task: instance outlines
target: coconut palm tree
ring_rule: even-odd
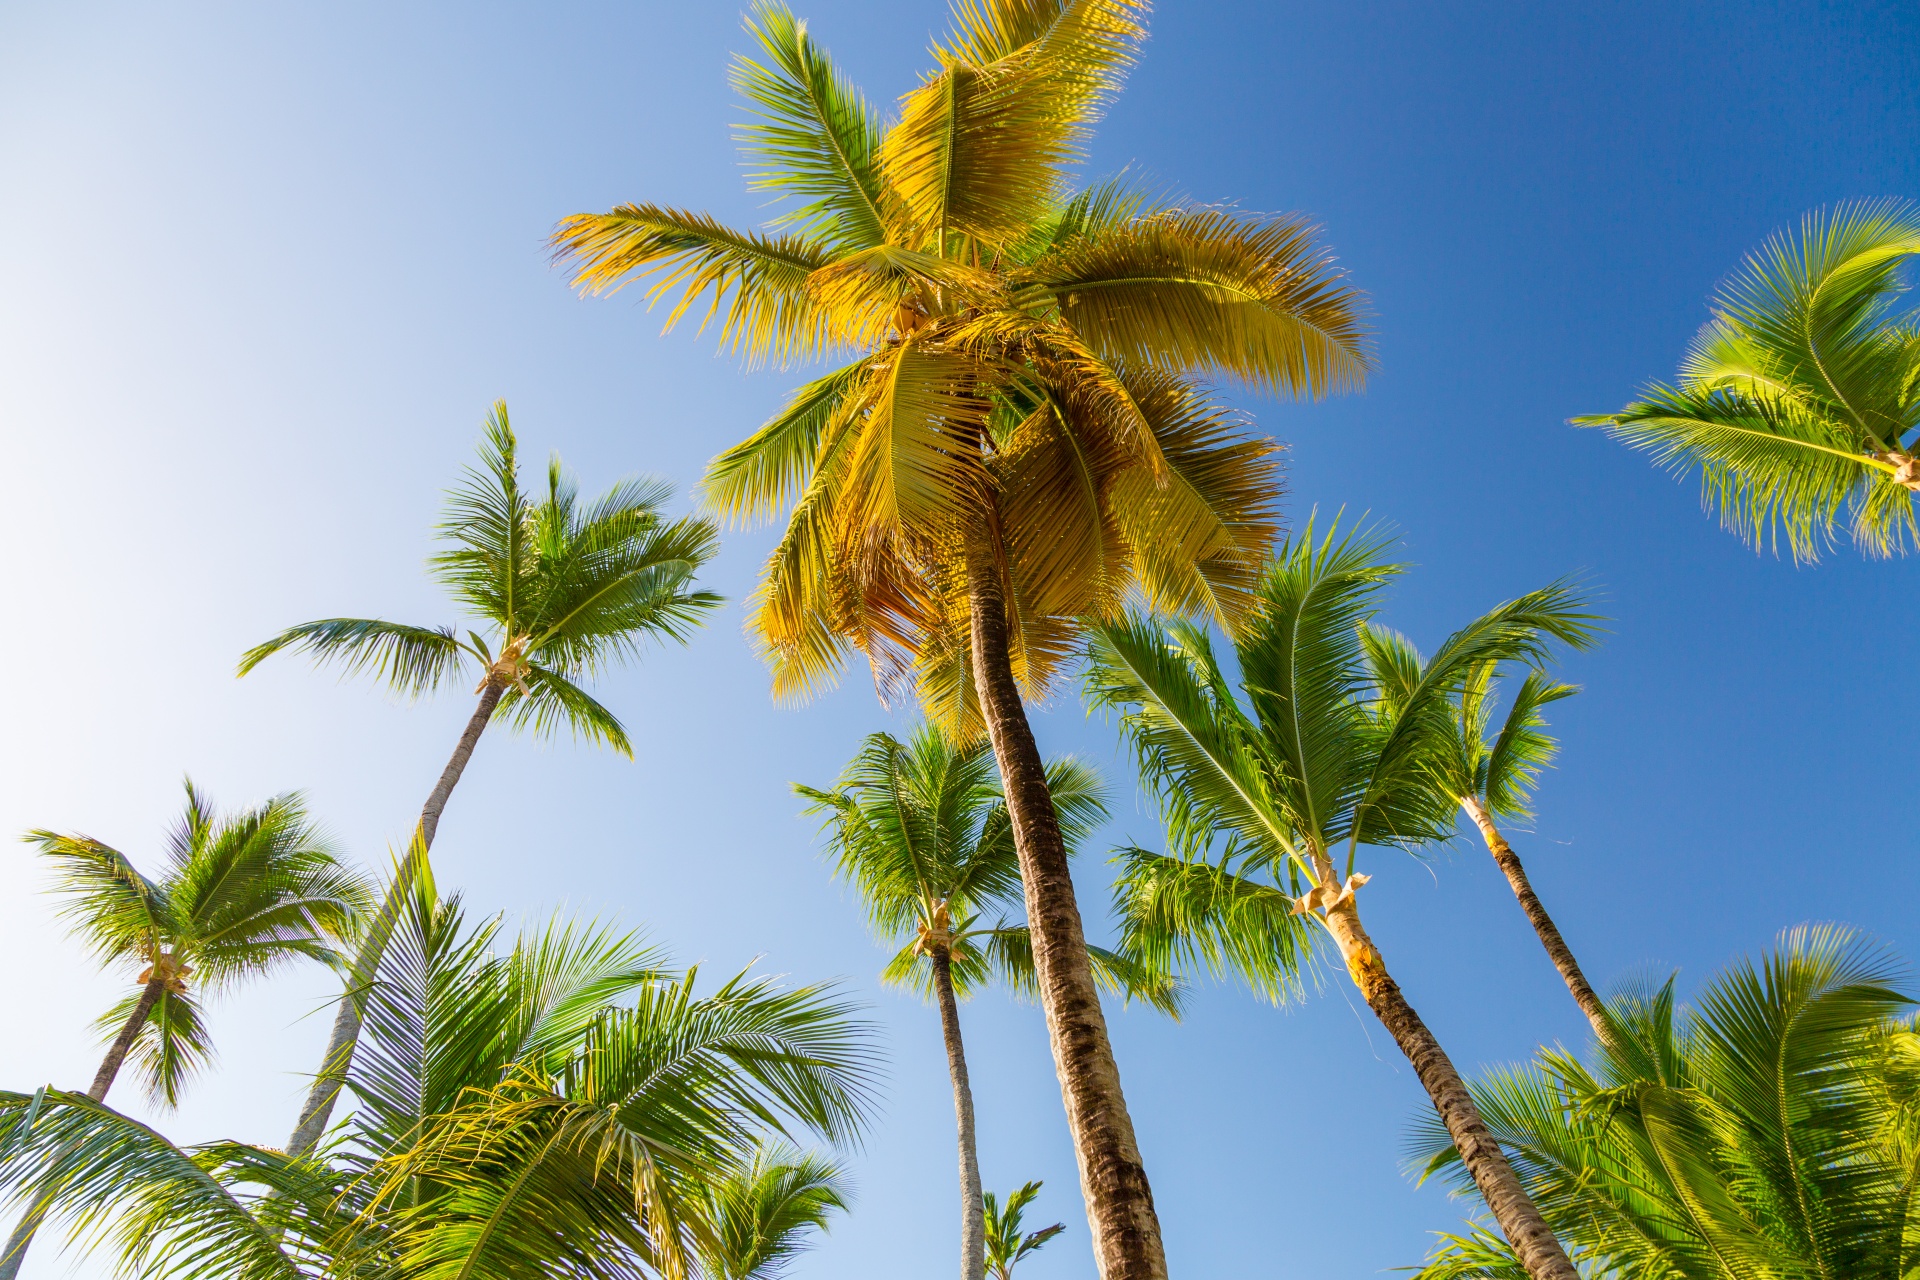
[[[1455,800],[1432,782],[1431,759],[1450,734],[1449,696],[1480,663],[1542,661],[1552,640],[1583,641],[1589,625],[1564,586],[1535,592],[1495,609],[1448,638],[1426,661],[1396,634],[1371,626],[1380,589],[1395,573],[1380,539],[1331,531],[1318,537],[1311,523],[1266,570],[1235,644],[1241,689],[1233,690],[1204,627],[1135,617],[1095,630],[1087,686],[1090,703],[1119,713],[1145,785],[1158,799],[1177,857],[1127,850],[1117,891],[1127,952],[1169,971],[1185,964],[1235,972],[1275,999],[1297,982],[1319,926],[1335,946],[1363,997],[1405,1054],[1534,1280],[1573,1280],[1575,1272],[1488,1133],[1443,1047],[1405,998],[1361,920],[1356,893],[1370,878],[1355,869],[1360,847],[1411,848],[1452,837],[1458,824]],[[1408,685],[1399,678],[1415,663],[1420,674]]]
[[[936,726],[928,723],[904,743],[888,733],[873,733],[830,791],[796,784],[795,791],[812,802],[807,811],[824,815],[836,871],[857,886],[873,928],[888,945],[900,948],[883,973],[886,979],[930,996],[939,1010],[955,1103],[962,1207],[961,1280],[981,1280],[986,1264],[987,1237],[975,1132],[975,1114],[957,1004],[997,972],[1019,991],[1033,989],[1033,953],[1029,930],[1004,918],[1020,899],[1020,868],[1008,810],[986,743],[957,746]],[[1048,785],[1070,853],[1106,818],[1099,778],[1078,760],[1062,759],[1047,766]],[[1171,1013],[1178,1009],[1172,982],[1103,948],[1089,947],[1096,979],[1111,991],[1143,996]]]
[[[701,995],[694,975],[664,972],[659,954],[632,935],[563,920],[532,928],[503,950],[499,919],[469,923],[456,897],[439,895],[425,859],[405,859],[394,931],[366,995],[366,1039],[349,1081],[361,1103],[325,1145],[304,1156],[232,1141],[182,1149],[152,1129],[75,1093],[0,1094],[0,1185],[38,1185],[81,1240],[111,1249],[122,1274],[147,1280],[213,1276],[266,1280],[351,1276],[382,1280],[496,1280],[542,1274],[601,1280],[692,1276],[700,1250],[721,1238],[706,1209],[709,1190],[749,1171],[768,1140],[796,1131],[839,1142],[858,1133],[871,1110],[872,1033],[828,987],[785,988],[742,974]]]
[[[1778,234],[1718,293],[1712,320],[1700,331],[1681,367],[1677,385],[1655,385],[1619,413],[1575,418],[1574,425],[1602,428],[1674,470],[1700,470],[1705,503],[1719,508],[1723,524],[1754,544],[1784,533],[1795,559],[1810,560],[1831,541],[1843,510],[1856,545],[1869,554],[1884,555],[1914,545],[1917,533],[1913,503],[1920,481],[1920,316],[1895,306],[1904,291],[1899,272],[1920,250],[1920,208],[1892,201],[1847,205],[1806,215],[1798,236]]]
[[[1057,1223],[1029,1233],[1022,1232],[1024,1210],[1039,1193],[1043,1183],[1030,1181],[1008,1195],[1003,1207],[992,1192],[985,1194],[986,1206],[988,1249],[988,1274],[995,1280],[1010,1280],[1016,1264],[1065,1230],[1064,1224]]]
[[[1599,1037],[1608,1034],[1604,1009],[1560,931],[1535,892],[1518,856],[1497,823],[1530,816],[1528,800],[1539,773],[1552,760],[1556,747],[1541,713],[1543,707],[1577,693],[1575,686],[1552,680],[1540,671],[1527,671],[1502,715],[1497,717],[1499,663],[1484,663],[1469,672],[1452,698],[1451,734],[1432,762],[1436,779],[1473,822],[1573,998]],[[1423,673],[1416,662],[1404,672],[1409,684],[1416,683]]]
[[[100,1105],[130,1057],[152,1100],[174,1107],[186,1083],[209,1063],[212,1049],[202,1012],[204,1000],[249,979],[265,976],[298,959],[332,960],[336,943],[368,904],[367,886],[342,865],[296,794],[281,795],[253,809],[223,816],[188,780],[184,814],[168,837],[165,869],[155,878],[142,874],[125,854],[89,836],[35,830],[26,835],[54,867],[54,888],[66,901],[61,913],[104,966],[127,973],[135,987],[100,1020],[100,1030],[112,1033],[108,1049],[84,1098]],[[45,1199],[32,1198],[0,1257],[0,1277],[13,1280],[45,1213]]]
[[[421,854],[431,847],[441,814],[483,731],[497,716],[542,734],[564,728],[631,757],[630,743],[618,718],[583,689],[579,681],[617,663],[634,660],[649,639],[684,640],[720,599],[692,587],[693,574],[716,552],[717,531],[703,519],[669,520],[662,512],[671,490],[659,481],[625,481],[588,503],[553,459],[544,497],[520,488],[515,439],[504,403],[496,403],[487,423],[480,464],[450,496],[439,536],[451,546],[430,561],[433,572],[480,630],[408,625],[378,619],[332,618],[296,625],[247,652],[238,669],[242,677],[276,652],[303,651],[350,674],[370,673],[405,696],[425,694],[460,676],[479,673],[477,705],[419,816],[414,839]],[[361,1013],[352,995],[377,963],[392,916],[385,911],[373,922],[348,973],[348,995],[341,1000],[325,1056],[288,1146],[297,1152],[309,1151],[326,1127],[352,1055]]]
[[[825,1230],[832,1213],[845,1211],[849,1202],[845,1174],[826,1158],[771,1144],[756,1151],[749,1165],[705,1184],[703,1210],[713,1238],[698,1249],[703,1280],[775,1280],[804,1246],[809,1231]]]
[[[670,304],[669,327],[691,311],[722,319],[721,340],[750,362],[839,359],[839,368],[802,386],[782,411],[708,470],[707,501],[734,519],[786,517],[786,532],[767,567],[753,623],[782,695],[802,695],[834,677],[852,651],[863,653],[888,693],[915,684],[932,717],[961,735],[987,733],[1006,784],[1046,1015],[1103,1277],[1145,1280],[1166,1274],[1158,1224],[1108,1039],[1061,834],[1024,708],[1077,653],[1083,619],[1112,615],[1135,587],[1160,607],[1238,617],[1258,562],[1275,535],[1273,444],[1252,434],[1195,379],[1222,375],[1280,392],[1313,396],[1359,383],[1368,365],[1356,294],[1299,217],[1267,218],[1154,197],[1116,180],[1072,194],[1069,174],[1145,32],[1140,0],[1036,0],[956,6],[954,33],[933,51],[938,63],[884,123],[786,8],[763,3],[749,24],[762,56],[737,61],[733,77],[757,118],[743,133],[755,189],[790,202],[767,231],[737,231],[701,214],[651,203],[566,218],[552,240],[582,289],[602,292],[639,279]]]
[[[1617,1038],[1596,1043],[1590,1064],[1561,1049],[1542,1050],[1532,1065],[1492,1072],[1473,1086],[1479,1108],[1533,1197],[1589,1276],[1658,1276],[1684,1280],[1784,1280],[1827,1276],[1861,1280],[1906,1280],[1920,1267],[1920,1045],[1900,967],[1886,953],[1843,927],[1809,926],[1787,931],[1764,958],[1738,962],[1706,984],[1691,1009],[1678,1007],[1673,983],[1630,987],[1607,1002]],[[1511,1251],[1484,1229],[1443,1236],[1419,1280],[1490,1280],[1516,1274]],[[1461,1179],[1451,1141],[1430,1125],[1417,1138],[1427,1171]]]

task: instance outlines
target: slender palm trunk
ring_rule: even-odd
[[[954,1098],[958,1136],[960,1177],[962,1197],[962,1280],[983,1280],[985,1272],[985,1211],[978,1161],[974,1107],[951,975],[951,957],[947,949],[934,949],[930,956]]]
[[[101,1103],[115,1080],[134,1041],[166,988],[166,977],[156,977],[146,983],[136,1004],[109,1048],[86,1094],[94,1103]],[[30,1205],[7,1240],[4,1251],[0,1251],[0,1280],[15,1280],[30,1245],[45,1216],[51,1200],[43,1196]]]
[[[364,1015],[362,998],[381,959],[390,934],[390,921],[396,916],[410,876],[403,873],[394,878],[375,923],[349,969],[349,989],[340,1000],[320,1071],[315,1078],[288,1143],[288,1153],[301,1156],[312,1150],[329,1123],[331,1114],[350,1067]],[[447,764],[424,805],[408,853],[408,860],[424,856],[431,846],[442,813],[506,687],[504,680],[494,675],[483,685],[478,703]],[[11,1280],[3,1272],[0,1280]]]
[[[1099,1270],[1103,1280],[1164,1280],[1167,1272],[1157,1215],[1122,1090],[1089,960],[1064,845],[1040,756],[1012,673],[1008,618],[1002,576],[989,555],[968,556],[972,657],[977,690],[1005,791],[1019,858],[1040,994],[1075,1151]]]
[[[1404,996],[1361,923],[1351,894],[1328,910],[1325,921],[1363,997],[1409,1060],[1500,1228],[1532,1280],[1579,1280],[1578,1273],[1520,1182],[1482,1118],[1463,1080],[1439,1043]],[[1322,885],[1339,884],[1330,864],[1320,868]]]
[[[1521,861],[1506,841],[1483,805],[1474,797],[1464,797],[1460,803],[1480,831],[1491,855],[1499,866],[1549,957],[1562,977],[1573,998],[1587,1017],[1596,1035],[1604,1042],[1608,1039],[1607,1021],[1603,1004],[1592,989],[1564,938],[1532,888]]]

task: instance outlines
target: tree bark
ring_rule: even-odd
[[[1405,998],[1361,924],[1356,905],[1350,896],[1327,911],[1326,922],[1363,997],[1409,1060],[1501,1230],[1532,1280],[1580,1280],[1579,1275],[1509,1164],[1481,1116],[1463,1080],[1437,1040]]]
[[[1462,807],[1478,828],[1491,854],[1508,881],[1526,916],[1573,998],[1587,1017],[1597,1037],[1604,1043],[1609,1039],[1605,1010],[1553,920],[1536,895],[1520,861],[1477,798],[1467,797],[1461,800]]]
[[[288,1143],[288,1153],[297,1156],[310,1152],[326,1129],[351,1064],[364,1018],[363,997],[383,954],[391,931],[375,928],[356,955],[350,970],[351,987],[341,997],[322,1061]],[[423,807],[408,853],[409,860],[430,850],[441,815],[506,687],[503,677],[491,674],[483,687],[478,702],[448,762]],[[407,876],[396,876],[382,905],[379,920],[389,920],[397,911]],[[12,1279],[0,1272],[0,1280]]]
[[[86,1095],[95,1103],[103,1103],[133,1043],[165,989],[167,979],[160,977],[147,981],[134,1008],[111,1044]],[[4,1250],[0,1252],[0,1280],[14,1280],[50,1204],[50,1197],[43,1195],[28,1207],[8,1238]]]
[[[974,1107],[951,975],[951,955],[945,948],[934,949],[930,956],[954,1098],[958,1136],[960,1178],[962,1198],[962,1280],[983,1280],[985,1272],[985,1211],[978,1161]]]
[[[968,555],[972,658],[977,692],[1002,779],[1015,836],[1040,994],[1074,1147],[1099,1271],[1104,1280],[1164,1280],[1168,1272],[1153,1198],[1125,1102],[1089,960],[1064,845],[1041,759],[1012,673],[1008,617],[1001,574],[991,555]]]

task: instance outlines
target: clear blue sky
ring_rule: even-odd
[[[446,609],[420,571],[440,490],[467,459],[487,404],[504,396],[532,455],[557,447],[591,487],[647,470],[689,489],[706,459],[759,423],[799,373],[744,373],[690,332],[665,339],[632,297],[582,302],[545,262],[542,237],[560,215],[648,198],[755,220],[729,140],[728,53],[743,47],[735,4],[14,4],[0,7],[0,528],[0,664],[11,684],[0,747],[0,830],[81,829],[151,859],[186,772],[230,805],[300,786],[355,856],[376,861],[407,828],[469,709],[463,691],[411,706],[285,660],[235,682],[238,652],[292,621],[349,612],[437,623]],[[1375,302],[1381,370],[1365,395],[1312,406],[1243,401],[1289,448],[1290,514],[1343,507],[1393,521],[1414,564],[1389,619],[1426,643],[1498,600],[1576,570],[1606,587],[1612,637],[1568,670],[1587,692],[1558,711],[1566,752],[1519,847],[1572,943],[1598,978],[1678,965],[1688,984],[1802,919],[1849,920],[1916,957],[1911,681],[1915,566],[1836,555],[1814,570],[1753,554],[1698,511],[1695,490],[1565,418],[1620,406],[1643,380],[1670,373],[1718,281],[1773,230],[1835,199],[1920,195],[1920,12],[1908,5],[1299,3],[1163,5],[1130,85],[1098,136],[1091,173],[1126,167],[1201,200],[1310,213]],[[643,925],[686,960],[848,980],[884,1022],[892,1056],[884,1121],[856,1163],[860,1203],[796,1274],[883,1278],[948,1270],[956,1221],[950,1108],[934,1013],[874,984],[883,957],[820,862],[785,784],[830,779],[864,733],[889,723],[863,679],[803,711],[774,709],[733,607],[707,633],[604,686],[637,737],[637,760],[490,735],[442,825],[437,862],[480,908],[539,914],[558,904]],[[1126,1012],[1114,1034],[1177,1276],[1360,1277],[1415,1262],[1458,1207],[1402,1175],[1402,1142],[1422,1092],[1339,974],[1306,1006],[1275,1012],[1230,989],[1203,992],[1184,1026]],[[1463,1067],[1517,1058],[1581,1025],[1484,852],[1465,842],[1427,862],[1377,860],[1368,918],[1408,993]],[[1022,1275],[1051,1280],[1094,1274],[1039,1013],[991,995],[966,1007],[989,1186],[1048,1181],[1038,1212],[1069,1227]],[[10,977],[0,1085],[84,1084],[98,1051],[87,1027],[116,991],[53,926],[28,852],[0,850],[0,966]],[[180,1137],[283,1141],[323,1031],[325,979],[307,972],[221,1007],[222,1067],[164,1127]],[[813,29],[878,102],[908,89],[945,14],[935,3],[803,3]],[[1114,840],[1158,838],[1104,727],[1066,695],[1037,717],[1044,746],[1101,764],[1116,791]],[[712,581],[737,603],[770,541],[766,532],[730,536]],[[1107,875],[1097,856],[1081,868],[1082,899],[1098,915]],[[26,1272],[43,1280],[67,1265],[43,1249]]]

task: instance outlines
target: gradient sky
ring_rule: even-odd
[[[581,301],[546,262],[542,237],[564,214],[644,198],[757,220],[729,139],[728,54],[744,47],[737,4],[0,3],[0,565],[0,665],[10,684],[0,741],[0,832],[43,826],[88,832],[152,863],[186,773],[229,806],[300,787],[354,857],[377,862],[406,831],[470,709],[464,689],[412,705],[284,659],[236,682],[237,654],[290,622],[342,613],[453,621],[421,570],[441,490],[467,460],[489,402],[506,398],[530,459],[557,448],[590,488],[649,471],[688,491],[708,458],[762,421],[802,372],[745,372],[689,331],[666,338],[635,296]],[[1814,569],[1751,552],[1699,511],[1695,488],[1565,418],[1614,408],[1675,366],[1715,284],[1772,231],[1833,200],[1920,195],[1920,12],[1911,5],[1288,2],[1162,5],[1137,70],[1100,132],[1088,173],[1133,172],[1199,200],[1312,215],[1374,304],[1381,369],[1365,394],[1314,405],[1240,399],[1288,448],[1289,518],[1340,508],[1392,522],[1412,565],[1386,617],[1426,645],[1497,601],[1572,571],[1604,587],[1611,637],[1566,670],[1587,692],[1555,710],[1566,749],[1517,848],[1592,976],[1681,969],[1686,986],[1804,919],[1847,920],[1920,957],[1910,759],[1914,565],[1836,553]],[[708,580],[735,603],[708,631],[601,686],[635,733],[636,759],[491,733],[445,817],[435,862],[476,908],[542,916],[557,905],[642,926],[685,961],[847,980],[884,1026],[890,1060],[884,1117],[854,1166],[859,1203],[795,1274],[880,1279],[949,1271],[957,1223],[950,1101],[934,1012],[874,981],[884,958],[820,860],[786,783],[829,781],[866,732],[891,724],[863,677],[801,711],[773,707],[738,612],[772,534],[733,533]],[[1230,988],[1203,989],[1184,1024],[1116,1010],[1115,1043],[1177,1276],[1363,1277],[1415,1262],[1461,1207],[1404,1175],[1404,1138],[1425,1095],[1338,972],[1305,1005],[1277,1012]],[[1374,856],[1368,923],[1411,998],[1463,1068],[1515,1059],[1583,1027],[1485,852],[1465,840],[1425,861]],[[989,1187],[1046,1179],[1038,1220],[1068,1223],[1024,1280],[1094,1275],[1039,1011],[988,994],[965,1008]],[[30,853],[0,845],[0,966],[9,992],[0,1086],[84,1085],[100,1052],[88,1024],[122,990],[57,929]],[[176,1138],[283,1142],[324,1032],[327,978],[307,970],[219,1007],[220,1066],[162,1126]],[[812,29],[878,103],[910,88],[945,17],[937,3],[804,3]],[[1087,720],[1070,688],[1035,717],[1045,751],[1079,753],[1107,771],[1117,816],[1108,843],[1159,839],[1105,724]],[[1108,873],[1097,852],[1078,873],[1096,931]],[[42,1247],[24,1275],[45,1280],[73,1265]]]

